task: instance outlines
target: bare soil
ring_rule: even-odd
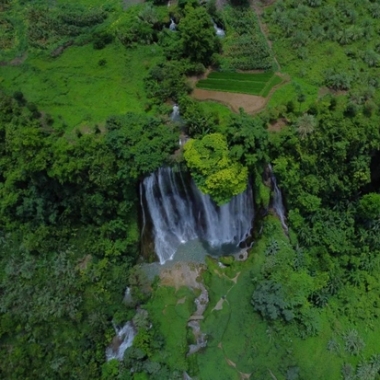
[[[268,129],[269,131],[273,132],[277,132],[281,130],[281,129],[287,125],[287,123],[285,119],[283,118],[281,118],[279,119],[273,123],[269,124]]]
[[[260,96],[256,96],[252,95],[224,92],[207,90],[203,89],[195,88],[193,91],[192,95],[195,99],[200,100],[206,100],[215,101],[223,104],[229,107],[232,111],[237,113],[239,112],[239,108],[243,108],[246,113],[251,114],[255,113],[263,109],[267,101],[267,99]]]
[[[201,289],[202,284],[197,281],[197,279],[204,268],[203,264],[198,264],[182,262],[177,262],[174,266],[170,268],[162,269],[160,273],[161,285],[166,286],[172,286],[178,289],[183,286],[189,287],[195,289]]]

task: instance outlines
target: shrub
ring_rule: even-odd
[[[99,66],[104,67],[106,64],[107,63],[106,59],[100,59],[98,62],[98,64]]]
[[[251,303],[256,311],[260,312],[263,318],[273,320],[283,317],[286,321],[290,321],[294,318],[294,314],[285,298],[284,291],[281,284],[266,280],[260,283],[255,290],[251,299]]]
[[[110,44],[113,40],[113,36],[111,34],[105,33],[101,33],[103,34],[97,34],[94,36],[93,47],[93,48],[98,50],[103,49],[106,45]]]
[[[145,86],[148,98],[152,99],[154,103],[163,103],[169,99],[173,100],[177,102],[181,96],[188,94],[191,89],[187,82],[180,62],[176,61],[159,63],[150,70],[146,79],[145,80]]]
[[[345,349],[349,354],[357,356],[364,348],[365,347],[365,343],[361,338],[356,330],[351,330],[349,331],[343,335],[343,337],[345,344]]]

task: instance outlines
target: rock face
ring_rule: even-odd
[[[123,360],[124,353],[127,348],[132,346],[134,338],[136,334],[136,330],[133,325],[131,321],[129,321],[120,329],[114,325],[114,327],[117,335],[113,339],[111,345],[107,348],[106,352],[106,356],[107,360],[117,359],[118,360]]]
[[[268,170],[270,175],[273,192],[272,205],[272,207],[275,212],[279,218],[281,222],[283,229],[286,234],[288,234],[288,227],[286,223],[286,212],[282,196],[281,190],[278,188],[276,178],[273,172],[272,167],[269,163],[268,168]]]
[[[208,294],[206,289],[203,284],[199,283],[198,288],[201,289],[201,294],[195,299],[195,303],[197,307],[197,309],[193,315],[191,316],[187,325],[192,329],[196,342],[197,343],[189,345],[188,356],[198,351],[202,348],[207,346],[206,334],[202,333],[200,329],[200,325],[199,321],[203,318],[203,314],[206,308],[209,301]]]

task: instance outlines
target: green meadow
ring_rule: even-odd
[[[21,91],[28,100],[38,105],[42,111],[51,114],[57,123],[65,124],[68,129],[97,124],[103,124],[108,116],[114,114],[123,114],[129,111],[144,112],[145,94],[143,87],[143,79],[148,69],[156,60],[158,48],[153,46],[140,46],[135,49],[126,50],[120,44],[115,42],[101,50],[96,50],[90,45],[69,47],[58,58],[30,57],[21,66],[6,66],[2,67],[0,80],[2,85],[10,94],[16,91]]]
[[[213,72],[205,79],[197,82],[197,87],[199,88],[211,90],[238,93],[242,93],[267,97],[272,88],[282,83],[283,80],[277,75],[272,72],[258,73],[220,72]]]

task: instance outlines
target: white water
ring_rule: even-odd
[[[217,36],[220,37],[224,37],[225,35],[225,31],[217,26],[215,22],[213,22],[214,28]]]
[[[171,117],[170,115],[171,120],[175,122],[180,121],[180,113],[179,106],[176,104],[175,104],[172,109]]]
[[[125,352],[127,348],[132,346],[134,338],[136,334],[136,331],[132,323],[129,321],[120,329],[114,326],[117,336],[115,337],[112,345],[106,349],[106,355],[107,361],[114,359],[122,360]]]
[[[268,166],[271,178],[271,180],[273,188],[273,195],[272,206],[274,210],[278,216],[281,222],[283,228],[286,233],[288,233],[288,227],[286,223],[286,211],[283,202],[281,190],[278,188],[276,178],[273,172],[272,167],[270,164]]]
[[[176,24],[172,18],[171,17],[171,22],[169,28],[171,31],[175,31],[176,29]]]
[[[133,298],[131,292],[131,288],[129,287],[127,287],[124,294],[123,302],[127,305],[132,305],[133,303]]]
[[[180,245],[189,241],[196,239],[207,242],[213,252],[220,250],[227,245],[236,248],[250,236],[254,212],[252,191],[249,185],[246,191],[232,198],[229,203],[219,207],[213,202],[209,196],[202,193],[195,185],[193,181],[184,177],[181,172],[175,172],[170,168],[162,168],[143,180],[140,191],[144,198],[142,202],[147,208],[146,216],[150,216],[153,228],[155,250],[161,264],[172,259]]]

